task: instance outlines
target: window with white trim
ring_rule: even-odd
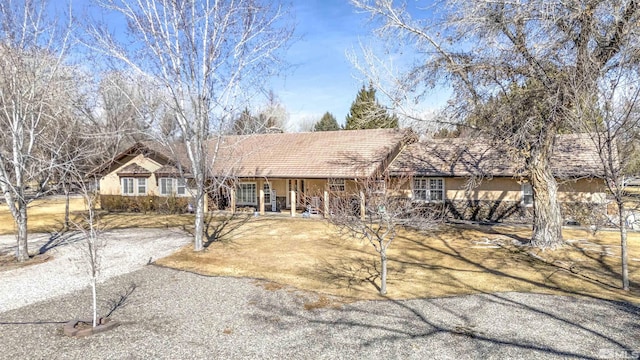
[[[159,186],[159,192],[161,196],[171,196],[173,195],[182,197],[189,195],[186,179],[182,178],[168,178],[158,178]]]
[[[134,178],[121,178],[121,194],[124,195],[134,195]]]
[[[160,195],[167,196],[173,195],[173,183],[174,179],[172,178],[160,178],[159,181],[160,188],[159,191],[160,191]]]
[[[330,191],[339,192],[344,192],[346,188],[345,187],[345,180],[343,179],[329,179],[328,183]]]
[[[138,195],[146,195],[147,193],[147,185],[146,178],[137,178],[137,191]]]
[[[256,193],[257,189],[256,183],[252,183],[246,182],[248,183],[239,183],[236,188],[236,205],[257,205],[257,197]]]
[[[271,204],[271,188],[269,183],[268,182],[264,182],[263,184],[264,198],[264,203],[267,205]]]
[[[178,196],[182,196],[186,195],[186,183],[185,179],[181,178],[178,178],[177,181],[177,188],[176,186],[177,191],[176,191]]]
[[[533,206],[533,194],[532,185],[529,183],[522,183],[521,185],[522,199],[522,203],[523,205],[528,207]]]
[[[445,197],[444,196],[444,179],[440,178],[413,178],[413,200],[428,201],[443,201]]]

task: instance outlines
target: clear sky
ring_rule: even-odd
[[[291,1],[292,11],[296,23],[294,39],[286,54],[286,60],[291,66],[285,73],[271,80],[270,87],[289,113],[289,121],[285,129],[289,131],[298,131],[301,123],[310,124],[320,119],[323,114],[328,111],[334,115],[339,123],[343,124],[351,104],[360,88],[366,82],[363,75],[351,64],[346,55],[348,51],[360,50],[360,42],[368,44],[373,40],[372,27],[367,23],[368,15],[357,12],[348,0],[283,0],[283,2]],[[72,0],[75,5],[87,4],[88,0]]]
[[[288,51],[287,58],[292,67],[285,75],[273,80],[273,89],[290,114],[290,121],[292,125],[312,119],[318,120],[327,110],[335,116],[339,123],[343,123],[350,106],[363,82],[360,80],[363,76],[356,71],[345,55],[348,50],[357,49],[359,38],[367,38],[371,32],[366,26],[366,15],[357,13],[347,0],[293,0],[293,11],[296,18],[295,41]]]
[[[359,52],[361,43],[369,45],[378,41],[373,34],[373,25],[368,23],[368,15],[357,11],[348,0],[292,0],[297,26],[295,30],[297,39],[292,45],[287,54],[287,59],[292,66],[285,76],[273,80],[272,85],[274,91],[290,114],[289,131],[295,131],[298,124],[316,121],[328,110],[336,117],[338,123],[343,124],[352,102],[361,86],[366,83],[365,76],[359,72],[347,58],[346,53],[353,50]],[[414,112],[427,114],[444,105],[450,94],[450,90],[443,89],[431,93]],[[433,4],[429,2],[419,3],[410,3],[410,11],[418,11],[420,16],[430,16]],[[413,52],[406,48],[402,56],[395,54],[396,61],[410,61],[408,54]],[[378,97],[381,102],[386,103],[379,92]]]

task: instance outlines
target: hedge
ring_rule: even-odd
[[[100,195],[100,200],[101,208],[109,212],[138,212],[142,213],[153,212],[169,214],[174,214],[187,213],[189,210],[189,204],[193,204],[193,198],[189,197],[178,197],[172,196],[168,197],[152,196],[131,196],[109,195]]]

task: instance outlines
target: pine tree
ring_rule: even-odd
[[[326,112],[318,122],[317,121],[314,127],[314,131],[331,131],[340,130],[340,128],[334,115],[329,112]]]
[[[389,115],[386,108],[379,104],[376,98],[376,91],[370,83],[368,89],[363,85],[351,106],[349,115],[346,116],[345,130],[364,129],[387,128],[398,128],[398,118],[394,115]]]

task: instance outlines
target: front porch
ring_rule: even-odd
[[[329,211],[330,197],[332,193],[355,189],[355,181],[342,179],[241,179],[231,189],[229,208],[232,212],[241,211],[253,211],[260,215],[264,215],[268,213],[285,213],[292,217],[311,215],[325,216]],[[365,212],[365,204],[361,203],[360,210],[363,217]]]

